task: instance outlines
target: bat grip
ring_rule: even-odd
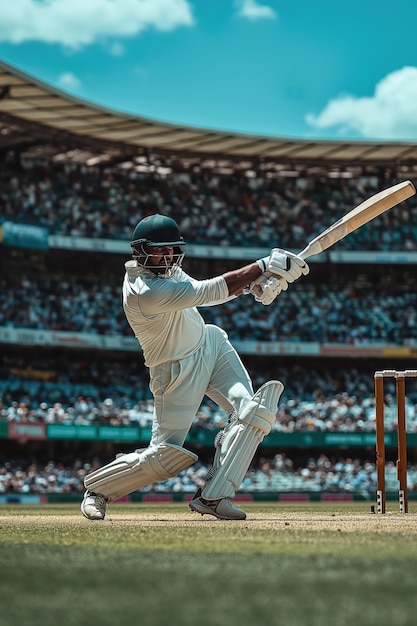
[[[305,259],[321,252],[321,245],[317,242],[310,242],[298,255],[300,258]],[[260,275],[253,283],[257,285],[261,284],[264,280],[274,275],[273,273],[267,270]]]

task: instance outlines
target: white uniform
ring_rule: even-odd
[[[151,445],[162,443],[183,444],[205,394],[228,413],[239,412],[253,395],[252,382],[238,355],[228,340],[226,332],[215,325],[206,325],[196,307],[213,305],[226,302],[234,297],[229,296],[225,280],[221,277],[197,281],[178,268],[170,278],[161,278],[137,265],[136,261],[128,261],[125,265],[126,271],[123,284],[123,306],[128,321],[143,350],[145,362],[150,372],[150,387],[155,399],[154,419]]]
[[[196,307],[225,303],[231,298],[226,280],[222,276],[200,281],[193,279],[180,268],[183,255],[181,248],[183,241],[175,221],[168,217],[155,214],[140,221],[133,232],[131,244],[134,260],[127,262],[123,286],[123,306],[128,321],[143,350],[146,364],[150,372],[150,388],[154,397],[154,415],[151,441],[148,448],[117,456],[115,460],[87,475],[84,482],[86,489],[81,509],[87,519],[104,519],[107,504],[145,486],[177,475],[196,461],[198,456],[182,447],[200,405],[205,395],[230,414],[227,426],[215,436],[215,456],[204,486],[189,503],[191,510],[229,520],[245,520],[246,513],[232,505],[231,501],[240,485],[258,446],[271,430],[283,384],[278,381],[268,381],[254,394],[248,373],[224,331],[215,325],[206,325]],[[262,271],[282,276],[274,285],[261,282],[254,295],[262,304],[270,304],[282,289],[308,270],[304,260],[276,249],[270,256],[257,262]],[[164,265],[150,265],[152,257],[146,247],[172,248],[163,258]]]

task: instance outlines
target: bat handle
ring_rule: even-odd
[[[318,254],[322,252],[322,247],[319,241],[314,240],[310,242],[307,245],[298,255],[299,256],[303,259],[309,258],[311,256]]]
[[[309,258],[311,256],[318,254],[323,250],[319,242],[314,240],[308,244],[308,245],[297,255],[303,259]],[[253,283],[257,285],[260,284],[266,279],[274,275],[270,271],[265,271]]]

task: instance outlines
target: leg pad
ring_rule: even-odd
[[[195,463],[198,459],[197,455],[177,445],[165,443],[149,448],[118,456],[115,460],[86,476],[84,483],[87,490],[100,494],[110,503],[119,499],[124,496],[150,484],[166,480],[177,475],[183,470]]]
[[[282,383],[278,381],[270,381],[262,386],[244,408],[240,416],[229,424],[215,439],[216,451],[213,468],[210,472],[205,486],[202,491],[202,497],[208,500],[234,497],[249,467],[257,448],[264,438],[270,431],[275,421],[278,402],[283,389]]]

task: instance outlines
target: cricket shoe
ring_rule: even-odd
[[[212,515],[222,520],[242,520],[246,519],[246,513],[242,510],[234,506],[233,505],[229,498],[224,498],[216,500],[207,500],[202,497],[194,497],[194,499],[190,501],[189,505],[190,509],[203,515],[206,514]]]
[[[86,518],[90,520],[103,520],[105,516],[107,503],[104,497],[91,491],[86,491],[83,500],[81,504],[81,511]]]

